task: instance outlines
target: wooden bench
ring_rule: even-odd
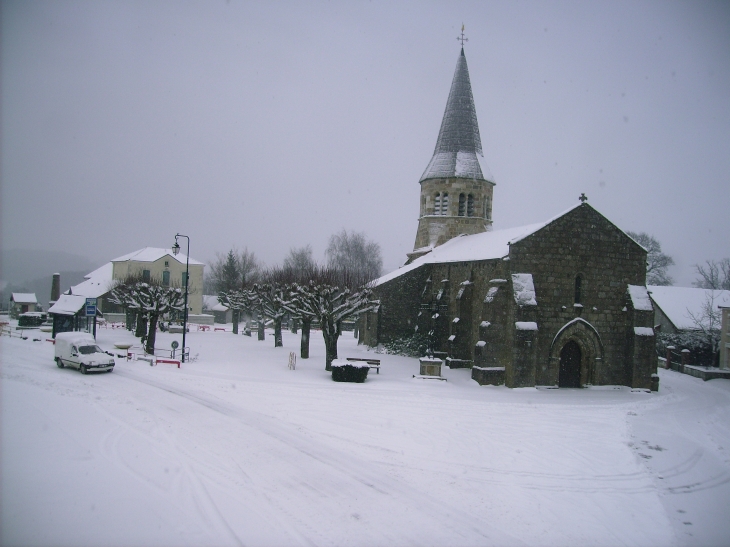
[[[378,375],[381,364],[380,360],[376,359],[360,358],[347,358],[348,361],[367,362],[370,369],[375,368]]]

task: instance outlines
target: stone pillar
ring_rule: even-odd
[[[50,298],[49,307],[59,300],[60,296],[60,273],[54,273],[53,276],[52,281],[51,294]]]

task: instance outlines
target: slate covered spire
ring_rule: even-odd
[[[479,130],[466,59],[462,47],[454,75],[435,149],[434,154],[420,180],[457,177],[493,181],[489,172],[483,173],[476,154],[483,155]]]

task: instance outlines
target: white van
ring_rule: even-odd
[[[66,366],[79,369],[83,375],[94,370],[111,372],[115,364],[113,357],[101,350],[91,334],[79,332],[66,332],[55,335],[55,362],[60,369]]]

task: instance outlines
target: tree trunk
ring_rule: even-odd
[[[311,319],[302,319],[301,334],[300,355],[302,359],[309,359],[309,343],[311,324]]]
[[[291,331],[294,335],[298,333],[298,319],[294,317],[290,317],[291,325]]]
[[[337,345],[338,339],[340,335],[340,330],[337,325],[327,322],[323,322],[322,327],[322,331],[325,343],[326,351],[326,370],[331,372],[331,364],[333,360],[338,358]]]
[[[125,311],[125,315],[126,329],[131,332],[135,329],[136,320],[135,322],[136,314],[132,311],[128,309]]]
[[[265,340],[265,317],[263,314],[259,314],[258,327],[258,340],[261,341]]]
[[[140,338],[147,333],[147,319],[146,314],[141,312],[137,312],[136,317],[136,325],[135,336]]]
[[[233,333],[237,335],[239,330],[238,328],[239,324],[239,310],[232,310]]]
[[[148,354],[153,355],[154,351],[156,335],[156,330],[158,319],[158,314],[150,314],[149,321],[148,335],[147,336],[145,351]]]
[[[282,332],[282,319],[283,318],[279,317],[274,319],[274,337],[275,347],[283,347]]]

